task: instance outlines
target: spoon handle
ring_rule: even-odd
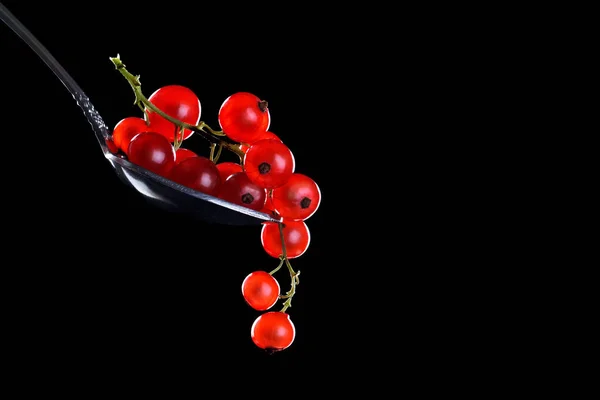
[[[33,35],[1,2],[0,4],[0,19],[9,27],[38,55],[60,80],[72,95],[79,106],[83,111],[86,118],[92,127],[100,144],[104,151],[106,151],[105,139],[109,137],[109,131],[103,120],[81,88],[59,63],[50,53]]]

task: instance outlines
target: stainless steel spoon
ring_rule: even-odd
[[[126,160],[112,154],[105,143],[110,136],[110,132],[103,120],[81,88],[51,54],[13,14],[5,6],[0,3],[0,19],[8,26],[37,54],[62,82],[74,98],[92,127],[104,155],[108,160],[121,180],[144,196],[153,204],[166,210],[185,213],[208,222],[231,225],[258,225],[266,221],[279,222],[268,214],[255,211],[185,187],[133,164]]]

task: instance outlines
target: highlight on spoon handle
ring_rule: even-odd
[[[0,19],[10,28],[38,55],[60,80],[72,95],[75,100],[83,112],[86,118],[91,125],[104,152],[107,152],[105,141],[110,135],[109,131],[103,120],[81,88],[59,63],[50,53],[33,35],[1,2],[0,5]]]

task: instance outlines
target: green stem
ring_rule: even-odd
[[[268,274],[272,275],[278,271],[284,264],[285,259],[282,257],[280,257],[280,261],[281,260],[278,266]]]
[[[213,129],[204,122],[202,121],[200,121],[199,125],[197,127],[200,129],[202,129],[206,128],[209,132],[210,133],[216,136],[225,136],[224,132],[222,131],[218,131]]]
[[[286,265],[290,274],[291,282],[291,286],[290,290],[285,294],[287,295],[280,296],[280,299],[287,299],[283,304],[283,306],[280,312],[284,312],[291,306],[291,302],[294,295],[296,291],[296,287],[299,283],[299,279],[300,271],[295,272],[291,265],[290,261],[287,257],[287,251],[286,249],[283,231],[283,223],[278,223],[282,248],[282,254],[280,258]],[[281,265],[275,270],[277,270],[282,266]]]
[[[174,147],[175,151],[177,151],[183,143],[185,132],[183,127],[175,126],[174,137]]]
[[[287,266],[291,276],[297,276],[299,275],[299,271],[297,272],[294,271],[289,261],[290,260],[286,258],[285,260],[286,266]]]
[[[279,229],[280,237],[282,248],[282,253],[281,257],[284,259],[287,259],[287,254],[285,242],[284,237],[283,229],[284,227],[282,222],[279,222],[278,225]]]
[[[206,123],[201,121],[197,126],[189,124],[174,118],[165,113],[150,102],[143,94],[141,90],[140,75],[134,76],[126,69],[119,56],[110,58],[118,71],[123,75],[130,85],[135,95],[135,105],[143,104],[147,110],[148,109],[156,113],[168,121],[182,128],[191,130],[194,132],[199,134],[211,143],[217,144],[233,152],[242,158],[244,154],[236,144],[229,143],[214,137],[211,135],[223,136],[222,132],[213,130]],[[204,129],[208,129],[211,134],[207,133]]]
[[[213,162],[217,163],[220,157],[222,152],[223,146],[219,145],[217,151],[216,156],[215,154]]]
[[[287,299],[283,304],[283,306],[280,312],[284,312],[288,309],[287,308],[291,307],[291,303],[292,299],[295,294],[297,285],[299,284],[299,278],[300,272],[299,270],[296,274],[292,275],[291,283],[291,287],[290,291],[287,292],[285,296],[280,296],[281,299]]]
[[[149,125],[149,117],[147,109],[140,103],[138,102],[136,103],[144,115],[144,119],[146,123],[146,125]]]

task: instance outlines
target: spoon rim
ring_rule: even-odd
[[[282,218],[277,219],[268,214],[253,210],[224,200],[195,190],[184,186],[146,169],[134,164],[125,158],[120,157],[111,153],[105,143],[100,143],[105,157],[110,161],[134,172],[142,175],[164,186],[200,200],[209,202],[258,219],[267,222],[273,222],[278,223],[282,221]]]

